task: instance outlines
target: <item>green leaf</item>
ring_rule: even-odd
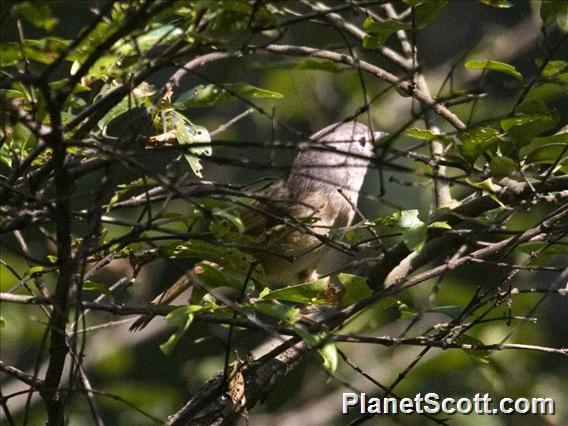
[[[401,211],[398,225],[404,229],[402,235],[403,241],[410,251],[420,251],[423,247],[426,241],[427,233],[427,225],[419,219],[418,214],[419,214],[418,210],[409,210],[405,211]]]
[[[500,121],[500,124],[503,130],[508,131],[514,127],[523,126],[548,118],[548,114],[523,114],[512,117],[505,118]]]
[[[335,372],[337,370],[338,362],[338,354],[336,345],[333,343],[328,343],[318,350],[323,359],[323,365],[325,369],[331,372]]]
[[[428,223],[428,228],[435,229],[452,229],[451,225],[444,221],[437,221],[429,224]]]
[[[554,128],[559,120],[559,115],[555,112],[549,112],[551,113],[531,114],[520,114],[513,117],[505,118],[500,121],[502,129],[506,131],[508,135],[516,141],[518,146],[523,146],[529,143],[534,137],[539,135]]]
[[[415,209],[410,210],[402,211],[400,213],[400,218],[398,224],[402,228],[407,229],[411,229],[420,227],[424,225],[424,222],[419,219],[418,214],[419,216],[419,211]]]
[[[549,60],[546,64],[541,72],[541,76],[549,78],[554,77],[558,75],[568,68],[568,62],[561,60]],[[535,60],[536,65],[540,68],[543,63],[542,59]]]
[[[226,209],[213,209],[213,216],[219,217],[225,219],[235,226],[239,233],[244,233],[245,227],[242,220],[239,216],[232,213]]]
[[[487,69],[504,73],[508,74],[518,79],[522,79],[523,77],[521,73],[516,70],[514,66],[503,62],[492,60],[471,60],[465,63],[465,67],[469,69]]]
[[[427,233],[427,227],[424,223],[424,225],[404,230],[402,234],[403,240],[408,249],[412,251],[419,251],[423,248],[426,241]]]
[[[480,0],[480,2],[492,7],[497,8],[509,8],[513,7],[513,4],[508,0]]]
[[[144,178],[139,178],[127,183],[117,185],[115,192],[109,202],[107,208],[107,212],[111,210],[114,204],[125,198],[127,194],[130,195],[133,193],[141,193],[141,192],[149,189],[158,183],[157,179],[150,177]]]
[[[154,92],[148,84],[143,83],[132,91],[113,107],[98,121],[97,125],[101,130],[105,131],[109,124],[118,117],[127,112],[141,106],[149,106],[151,102],[150,96],[154,94]]]
[[[540,14],[542,20],[543,26],[547,26],[556,25],[565,32],[568,32],[568,2],[561,0],[542,0],[540,4],[541,5]]]
[[[240,291],[242,288],[244,279],[239,279],[228,274],[224,271],[207,263],[203,262],[194,267],[194,269],[202,281],[212,288],[227,287]]]
[[[4,317],[0,315],[0,329],[2,329],[6,327],[6,325],[7,325],[5,320]]]
[[[21,159],[27,155],[32,147],[36,146],[37,142],[36,136],[34,134],[28,127],[21,122],[17,122],[13,127],[11,133],[3,142],[0,147],[0,157],[4,163],[10,167],[12,167],[12,163],[14,159]]]
[[[49,31],[53,29],[58,24],[59,20],[55,17],[53,15],[48,3],[44,1],[26,1],[14,6],[14,11],[28,22],[36,27]]]
[[[472,164],[473,164],[478,157],[499,142],[500,134],[498,130],[491,128],[485,128],[481,127],[479,128],[469,129],[458,133],[457,137],[463,143],[457,147],[459,151],[464,158]]]
[[[321,337],[312,333],[300,324],[294,324],[293,327],[294,332],[300,337],[311,347],[315,347],[319,345],[321,341]]]
[[[420,313],[417,309],[409,307],[406,303],[396,300],[396,309],[398,313],[398,317],[403,320],[414,317]]]
[[[386,216],[382,216],[375,219],[372,221],[377,225],[388,226],[392,226],[397,225],[402,215],[400,211],[398,211]]]
[[[223,103],[236,98],[251,99],[280,99],[284,96],[280,93],[263,89],[244,83],[234,83],[230,84],[225,84],[221,87],[213,84],[197,86],[181,94],[172,105],[177,109],[185,109],[199,107],[207,107]]]
[[[568,133],[563,133],[555,135],[534,138],[531,143],[523,147],[520,151],[520,156],[528,163],[542,163],[553,164],[562,156],[561,161],[564,161],[568,155],[566,148],[568,145]]]
[[[187,305],[176,309],[166,315],[166,320],[171,324],[177,327],[177,330],[169,337],[167,341],[160,345],[161,351],[166,355],[170,355],[181,337],[188,329],[194,319],[194,314],[204,309],[203,307],[194,305]]]
[[[514,174],[518,170],[518,166],[516,162],[510,158],[501,156],[497,156],[491,160],[490,165],[491,175],[497,179],[510,176]]]
[[[0,43],[0,67],[11,66],[28,59],[45,64],[49,64],[56,60],[67,49],[69,42],[61,38],[55,37],[48,37],[38,40],[34,40],[30,39],[24,40],[22,44],[18,42],[6,42]]]
[[[43,266],[34,266],[29,268],[24,272],[24,276],[34,276],[40,275],[49,271],[49,269]]]
[[[85,291],[90,291],[95,292],[100,294],[104,294],[108,296],[111,296],[112,294],[108,287],[103,284],[94,282],[89,280],[83,283],[82,289]]]
[[[492,182],[494,181],[490,178],[484,180],[480,182],[476,182],[470,179],[471,178],[466,178],[466,181],[473,187],[487,192],[488,193],[495,194],[499,189],[499,187]]]
[[[522,252],[531,255],[537,252],[545,252],[549,255],[561,255],[565,257],[568,253],[568,245],[560,244],[551,244],[547,241],[530,241],[523,243],[519,244],[518,249]]]
[[[448,4],[448,0],[402,0],[410,6],[414,6],[414,10],[415,20],[417,28],[423,28],[430,22],[437,17],[446,6]]]
[[[568,164],[568,152],[566,149],[566,144],[562,145],[549,145],[538,150],[530,154],[526,157],[526,161],[530,163],[553,164],[557,163],[559,167],[565,164]]]
[[[533,86],[528,92],[526,97],[526,101],[536,100],[540,100],[546,102],[552,101],[558,99],[568,96],[568,86],[566,83],[560,84],[550,82],[552,83],[545,83]]]
[[[440,135],[436,134],[429,130],[414,128],[406,130],[406,135],[419,139],[423,140],[436,141],[441,143],[445,146],[453,142],[452,138],[445,135]]]
[[[326,298],[326,292],[328,288],[327,278],[314,281],[290,286],[266,292],[265,292],[261,298],[268,300],[272,299],[309,304],[324,304],[329,303]]]
[[[473,187],[481,190],[485,193],[502,208],[507,208],[498,198],[496,194],[499,188],[498,186],[494,184],[493,180],[490,178],[484,180],[480,182],[473,182],[470,178],[466,178],[466,182]]]
[[[132,42],[130,38],[126,41],[122,39],[113,46],[114,50],[125,56],[139,53],[150,49],[156,47],[158,42],[164,45],[183,35],[183,30],[170,24],[152,24],[150,29],[146,30],[142,34],[135,38],[136,42]]]
[[[258,311],[274,317],[289,324],[293,324],[299,321],[302,317],[301,313],[299,308],[279,303],[274,301],[275,302],[258,302],[253,305],[254,309]]]
[[[368,16],[363,23],[363,29],[368,33],[364,38],[362,42],[363,47],[367,49],[375,49],[381,45],[394,33],[399,30],[406,30],[411,28],[411,24],[397,21],[389,20],[381,22],[379,21],[375,21]]]
[[[461,306],[453,305],[449,305],[447,306],[441,306],[432,308],[428,310],[428,312],[441,313],[446,315],[453,319],[455,319],[459,317],[459,316],[462,312],[462,308]]]
[[[372,292],[370,288],[367,284],[367,279],[361,276],[344,273],[339,273],[338,278],[345,290],[345,292],[341,300],[341,307],[349,306],[360,301],[370,296]]]
[[[311,59],[304,59],[296,61],[286,61],[264,62],[253,62],[248,67],[252,69],[283,69],[288,70],[328,72],[335,73],[339,73],[347,70],[348,68],[343,65],[328,61]]]
[[[176,111],[173,111],[176,138],[181,145],[189,145],[197,143],[202,144],[206,144],[211,142],[211,138],[209,132],[205,127],[194,124],[182,114]],[[200,159],[201,156],[209,156],[213,153],[210,145],[202,145],[198,147],[192,148],[184,154],[186,160],[195,175],[202,179],[201,171],[203,168]]]
[[[470,349],[467,349],[466,352],[472,359],[479,362],[483,364],[487,364],[491,362],[489,358],[490,354],[489,350],[483,349],[475,349],[476,346],[483,346],[483,342],[477,339],[467,335],[462,335],[455,341],[462,345],[470,345],[474,348]]]
[[[189,240],[181,244],[177,244],[171,247],[160,247],[161,254],[173,258],[183,258],[187,257],[199,260],[206,260],[217,264],[223,267],[230,273],[235,273],[239,276],[245,277],[248,273],[254,258],[253,256],[249,254],[232,247],[224,247],[220,245],[200,240]],[[265,282],[264,273],[259,265],[253,269],[252,276],[256,281]]]

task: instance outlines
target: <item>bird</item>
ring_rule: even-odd
[[[250,250],[265,272],[269,287],[276,288],[317,279],[317,266],[330,249],[328,237],[331,231],[349,226],[354,218],[356,206],[369,164],[373,157],[375,142],[387,134],[381,131],[372,132],[367,125],[354,121],[331,124],[310,136],[308,141],[298,144],[299,152],[287,176],[261,191],[259,198],[241,216],[245,234],[262,238],[262,250]],[[150,304],[169,304],[196,281],[200,270],[198,265],[184,274],[168,289],[156,297]],[[154,316],[142,315],[131,325],[130,331],[143,329]],[[260,200],[270,200],[269,204]]]

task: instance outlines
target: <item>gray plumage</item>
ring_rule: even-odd
[[[275,287],[315,279],[317,265],[330,248],[316,234],[328,237],[330,230],[349,226],[355,214],[353,206],[357,205],[359,195],[373,151],[373,140],[383,136],[383,132],[376,132],[374,138],[366,125],[354,122],[332,124],[311,136],[309,142],[300,145],[301,150],[294,162],[288,177],[267,189],[263,195],[274,200],[281,200],[282,208],[287,215],[305,222],[311,233],[295,228],[288,227],[274,232],[275,228],[264,225],[261,229],[267,237],[263,248],[294,259],[294,263],[282,258],[259,253],[257,257],[264,268],[271,285]],[[245,214],[245,227],[247,222]]]
[[[354,122],[332,124],[312,135],[309,140],[299,145],[300,151],[287,177],[277,182],[262,192],[262,198],[270,200],[270,204],[255,200],[252,209],[243,213],[242,218],[247,234],[261,237],[260,250],[250,250],[262,266],[271,287],[276,287],[303,282],[317,278],[316,268],[329,249],[324,240],[332,230],[350,225],[355,213],[354,209],[373,153],[373,141],[384,136],[383,132],[377,132],[373,135],[366,125]],[[153,304],[169,303],[189,287],[192,282],[199,279],[199,269],[196,267],[181,277],[167,290],[153,300]],[[143,328],[152,317],[144,315],[132,324],[131,330]]]

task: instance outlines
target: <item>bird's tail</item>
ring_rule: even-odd
[[[172,286],[155,298],[151,303],[153,305],[163,305],[171,303],[175,299],[185,291],[192,285],[193,269],[192,269],[179,278]],[[148,325],[149,322],[153,319],[155,315],[151,314],[139,316],[132,324],[129,330],[133,332],[141,330]]]

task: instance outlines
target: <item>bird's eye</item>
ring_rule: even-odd
[[[359,142],[359,144],[363,147],[365,147],[366,143],[366,139],[364,136],[360,138],[358,142]]]

